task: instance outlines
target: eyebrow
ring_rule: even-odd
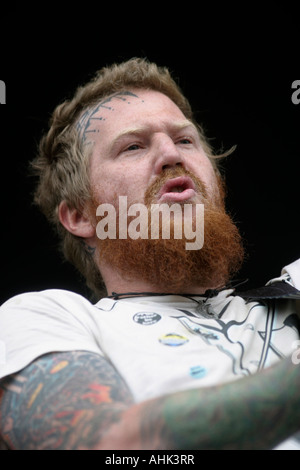
[[[140,135],[147,131],[151,126],[141,126],[139,127],[133,127],[127,128],[120,132],[112,141],[109,147],[110,151],[114,148],[117,143],[125,137],[130,136],[136,135]],[[182,120],[184,121],[173,122],[170,124],[168,124],[168,127],[171,128],[171,132],[177,132],[184,129],[191,128],[198,134],[198,131],[196,127],[193,123],[192,121],[186,120]]]

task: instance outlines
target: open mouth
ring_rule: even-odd
[[[196,190],[195,185],[190,177],[186,176],[181,176],[176,178],[170,179],[163,185],[158,194],[158,200],[161,204],[161,202],[181,202],[187,200],[191,198],[196,195]]]

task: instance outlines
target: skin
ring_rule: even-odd
[[[299,429],[300,409],[299,389],[300,383],[299,367],[294,366],[289,359],[255,376],[217,387],[181,392],[161,397],[135,405],[131,394],[126,385],[110,363],[98,355],[84,352],[51,353],[39,359],[19,373],[3,381],[0,387],[4,396],[0,410],[0,425],[2,437],[10,449],[44,450],[55,449],[71,450],[138,449],[269,449]]]
[[[109,361],[99,355],[77,351],[53,353],[39,358],[18,373],[2,380],[0,384],[0,431],[2,439],[10,449],[231,449],[258,449],[271,448],[298,430],[300,421],[299,368],[289,359],[254,376],[216,387],[184,391],[136,404],[127,386]],[[128,202],[143,201],[145,190],[165,168],[180,165],[198,175],[209,189],[211,198],[216,197],[216,178],[212,165],[203,150],[197,132],[168,98],[156,92],[131,90],[128,94],[118,94],[102,102],[79,120],[77,128],[84,141],[91,141],[93,145],[90,171],[93,190],[98,201],[114,203],[116,188],[122,190],[119,194],[128,196]],[[95,230],[86,213],[71,209],[63,202],[59,209],[61,223],[72,233],[83,238],[91,251],[95,251]],[[151,290],[152,286],[138,280],[132,285],[119,278],[109,266],[99,265],[109,291]],[[192,202],[201,202],[200,195],[196,194]]]

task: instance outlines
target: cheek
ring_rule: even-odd
[[[130,168],[106,168],[98,168],[91,179],[91,182],[94,200],[98,202],[116,204],[119,196],[128,196],[128,202],[141,202],[144,196],[147,183],[143,177],[143,173],[138,171],[138,169],[134,170]]]
[[[219,179],[213,166],[210,160],[206,157],[197,164],[192,165],[191,170],[204,184],[207,190],[208,195],[211,200],[220,200],[220,188]]]
[[[210,161],[207,157],[203,157],[200,161],[195,159],[188,167],[188,169],[198,176],[203,182],[207,187],[208,189],[216,184],[216,176],[215,171]]]

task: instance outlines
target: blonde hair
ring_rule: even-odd
[[[104,287],[100,272],[82,240],[69,232],[61,225],[58,215],[58,208],[61,201],[65,200],[69,207],[80,210],[91,197],[88,170],[89,157],[90,153],[88,146],[84,145],[76,128],[76,124],[84,112],[112,94],[132,89],[148,89],[158,91],[166,95],[174,102],[187,118],[194,122],[191,106],[171,76],[168,70],[142,59],[132,59],[128,61],[103,68],[97,72],[94,78],[84,86],[78,88],[73,98],[62,103],[54,111],[51,118],[49,131],[41,138],[38,154],[32,163],[32,167],[39,180],[35,195],[34,200],[59,234],[62,244],[62,248],[65,258],[73,264],[85,278],[87,284],[98,297],[104,294]],[[207,155],[213,159],[212,151],[204,135],[202,128],[197,124],[204,149]]]

